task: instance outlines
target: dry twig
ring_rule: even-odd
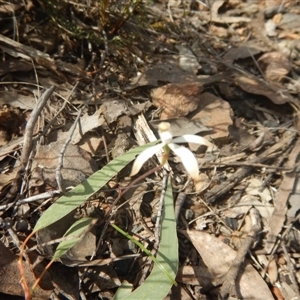
[[[205,199],[208,203],[213,204],[220,197],[224,195],[228,192],[238,183],[244,178],[249,175],[253,168],[254,167],[248,166],[244,166],[236,172],[224,182],[220,185],[218,185],[213,188],[205,194]],[[297,134],[293,133],[292,134],[276,144],[264,151],[258,156],[254,154],[249,156],[249,164],[255,163],[255,164],[259,163],[263,163],[269,159],[273,156],[275,152],[281,149],[283,151],[289,145],[293,142],[296,135]],[[282,152],[277,155],[282,155]]]
[[[9,203],[15,196],[18,192],[21,181],[24,175],[24,171],[29,159],[33,146],[33,134],[35,125],[42,111],[45,106],[47,101],[55,90],[55,86],[51,86],[50,88],[45,91],[39,99],[39,100],[32,112],[29,120],[27,124],[24,136],[24,143],[22,153],[20,159],[21,162],[18,170],[17,175],[12,184],[11,188],[8,193],[6,199],[6,203]]]

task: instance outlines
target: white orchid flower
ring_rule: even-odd
[[[162,149],[164,150],[165,154],[160,164],[164,165],[167,161],[170,150],[179,158],[183,165],[188,175],[195,181],[197,181],[199,177],[199,171],[198,164],[196,158],[192,152],[187,148],[183,146],[178,145],[177,143],[193,143],[208,146],[206,147],[212,148],[214,145],[204,138],[196,135],[191,135],[189,134],[174,138],[170,130],[170,124],[166,122],[159,123],[158,132],[162,143],[149,147],[138,155],[133,165],[132,170],[130,176],[137,174],[140,170],[143,164],[155,154]]]

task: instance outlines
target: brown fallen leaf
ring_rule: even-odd
[[[159,119],[165,119],[177,117],[181,117],[185,116],[196,109],[200,100],[200,95],[203,89],[203,87],[198,83],[177,83],[179,84],[172,83],[152,90],[151,93],[152,100],[154,105],[163,110]]]
[[[104,117],[103,114],[103,109],[99,108],[93,115],[89,115],[88,113],[84,114],[80,119],[80,123],[76,126],[74,133],[72,137],[72,144],[76,144],[81,141],[84,135],[85,134],[101,126],[106,122]]]
[[[1,191],[12,182],[15,177],[16,177],[17,173],[17,168],[14,168],[13,170],[6,174],[7,173],[4,173],[0,174],[0,191]]]
[[[219,26],[211,25],[209,28],[209,34],[210,34],[219,38],[228,38],[229,34],[230,34],[228,30],[221,26]]]
[[[268,273],[270,281],[271,284],[274,285],[276,284],[278,277],[278,267],[276,261],[276,259],[274,258],[272,258],[267,268],[268,269]]]
[[[35,97],[19,94],[15,92],[7,91],[1,91],[0,94],[0,105],[4,105],[5,104],[22,109],[27,110],[31,110],[35,107],[36,103]],[[1,70],[1,65],[0,68]]]
[[[0,8],[0,12],[3,13],[9,13],[14,12],[14,13],[24,6],[23,2],[22,4],[3,3],[1,3]]]
[[[214,278],[213,278],[212,274],[210,274],[206,267],[204,267],[200,265],[186,265],[184,266],[179,268],[178,272],[176,276],[176,282],[192,285],[204,286],[208,286],[212,282]]]
[[[162,63],[153,66],[147,70],[142,74],[141,74],[136,77],[131,79],[131,83],[125,90],[131,90],[143,86],[147,86],[158,87],[160,82],[169,83],[177,83],[197,80],[197,78],[194,74],[185,71],[178,66],[176,61],[176,63]]]
[[[20,138],[15,138],[8,142],[7,144],[0,147],[0,161],[2,161],[6,156],[8,154],[12,152],[17,149],[20,149],[23,143],[23,137],[18,137]],[[3,134],[0,129],[0,141],[1,139],[1,134]],[[5,131],[4,132],[5,134]]]
[[[25,117],[23,113],[17,108],[5,105],[0,108],[0,133],[1,131],[0,140],[0,145],[6,145],[11,138],[20,134],[20,128],[21,124],[25,122]]]
[[[228,63],[232,63],[237,60],[239,59],[243,59],[254,56],[261,52],[261,49],[254,47],[241,46],[239,47],[235,47],[231,48],[227,51],[223,57],[224,60]]]
[[[236,257],[237,252],[217,238],[207,233],[194,230],[190,230],[186,231],[180,231],[191,241],[203,260],[209,271],[214,277],[216,280],[226,274],[232,265]],[[239,278],[239,282],[237,282],[240,298],[245,299],[254,299],[259,300],[270,299],[274,299],[265,281],[250,264],[246,264],[244,269],[240,271]]]
[[[258,60],[265,74],[267,80],[272,81],[278,82],[282,80],[286,74],[287,75],[290,71],[291,69],[291,65],[289,59],[281,53],[279,52],[268,52],[261,56]]]
[[[205,126],[206,126],[212,129],[208,132],[201,135],[211,138],[215,141],[221,142],[227,139],[229,135],[228,126],[232,125],[231,113],[232,113],[229,103],[221,98],[216,96],[211,93],[206,92],[201,95],[201,100],[198,105],[197,109],[193,115],[192,119],[200,119]],[[198,150],[199,146],[192,145],[192,150]]]
[[[24,296],[24,292],[20,283],[20,275],[18,267],[18,256],[14,255],[0,240],[0,271],[1,277],[0,292],[5,294],[12,295]],[[32,272],[28,262],[24,262],[24,271],[27,282],[30,287],[33,285],[36,279]],[[37,286],[34,293],[34,299],[48,299],[52,291],[46,291]],[[7,295],[7,299],[9,299]]]
[[[240,74],[236,74],[233,79],[234,81],[240,88],[249,93],[258,95],[262,95],[268,98],[275,104],[284,104],[289,101],[294,102],[290,95],[280,91],[280,88],[277,87],[273,85],[269,84],[266,83],[253,77],[248,76],[244,76]]]
[[[279,28],[286,30],[292,30],[298,32],[300,31],[300,22],[299,15],[294,13],[287,13],[282,16],[282,20],[281,21],[278,25]]]
[[[251,22],[251,18],[236,16],[228,16],[221,14],[219,14],[219,10],[223,5],[223,4],[227,2],[223,0],[216,0],[218,1],[213,1],[208,12],[201,12],[201,18],[205,19],[206,21],[210,23],[215,22],[213,23],[227,24],[243,22]]]
[[[96,134],[97,133],[88,132],[88,133],[84,135],[82,139],[78,144],[78,146],[84,150],[92,154],[93,155],[97,155],[95,154],[100,152],[99,151],[103,149],[104,145],[103,139]]]
[[[32,168],[32,175],[30,181],[30,186],[32,187],[39,186],[45,183],[49,184],[51,186],[56,186],[56,169],[59,159],[61,150],[64,144],[64,141],[58,141],[47,145],[39,145],[37,149],[37,153]],[[79,184],[86,178],[94,173],[98,168],[95,162],[89,154],[76,145],[69,144],[66,149],[63,159],[63,167],[61,171],[62,176],[67,187],[68,186],[74,186]]]
[[[298,156],[300,148],[300,142],[298,139],[292,151],[289,155],[288,161],[286,162],[285,166],[294,171],[287,172],[283,175],[283,179],[277,191],[273,201],[274,205],[274,210],[272,215],[269,220],[270,229],[267,234],[267,240],[265,244],[265,250],[269,253],[271,252],[285,223],[287,211],[288,201],[291,196],[296,195],[295,192],[297,184],[296,175],[296,171],[293,170],[298,161]]]

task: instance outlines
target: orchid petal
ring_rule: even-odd
[[[158,131],[161,141],[165,144],[166,144],[172,141],[173,137],[174,136],[170,133],[172,132],[166,131]]]
[[[173,139],[171,142],[174,143],[193,143],[207,146],[208,147],[213,147],[213,144],[206,139],[200,136],[188,134],[181,136]]]
[[[166,144],[170,142],[172,142],[171,141],[173,137],[172,133],[170,131],[170,123],[166,122],[161,122],[158,127],[158,132],[160,136],[162,142]]]
[[[198,180],[199,174],[199,169],[197,161],[194,155],[189,149],[182,146],[177,145],[173,143],[169,143],[168,145],[170,149],[174,152],[175,155],[179,157],[186,171],[190,176],[192,178],[196,181]]]
[[[152,146],[148,148],[139,154],[135,160],[132,168],[130,176],[133,176],[139,172],[143,164],[161,149],[162,149],[164,145],[163,143],[159,143],[159,144]]]

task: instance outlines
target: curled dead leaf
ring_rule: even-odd
[[[249,93],[258,95],[262,95],[268,98],[275,104],[280,105],[293,100],[289,94],[280,91],[278,87],[276,87],[276,85],[273,86],[264,82],[253,77],[247,76],[239,76],[235,75],[234,77],[234,81],[240,88]]]
[[[163,109],[161,115],[160,119],[165,119],[177,117],[181,117],[185,116],[197,108],[200,97],[201,92],[203,91],[203,87],[198,83],[184,83],[176,84],[168,84],[162,87],[156,88],[151,91],[151,95],[153,103],[156,106]]]
[[[278,82],[282,80],[284,76],[288,74],[289,73],[291,69],[291,65],[289,59],[281,53],[279,52],[268,52],[270,53],[266,53],[259,58],[258,61],[260,64],[262,68],[265,73],[266,78],[270,81],[276,81]]]

